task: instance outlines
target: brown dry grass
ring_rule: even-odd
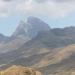
[[[5,70],[0,72],[0,75],[43,75],[41,73],[33,69],[29,68],[25,67],[27,68],[19,66],[18,66],[13,66]]]

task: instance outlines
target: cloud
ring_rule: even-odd
[[[75,0],[35,0],[33,1],[40,2],[50,1],[61,2],[68,2],[75,1]]]
[[[48,1],[49,0],[33,0],[36,2],[40,3]]]
[[[75,0],[0,0],[0,18],[5,18],[13,14],[24,15],[38,15],[47,16],[52,18],[56,18],[65,17],[70,13],[74,11],[75,11]]]
[[[52,1],[61,2],[68,2],[75,1],[75,0],[54,0]]]
[[[14,0],[12,0],[2,0],[5,2],[10,2]]]

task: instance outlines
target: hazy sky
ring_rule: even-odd
[[[30,16],[34,16],[39,18],[49,24],[51,28],[55,28],[60,27],[62,28],[68,26],[75,26],[75,0],[0,0],[0,33],[2,33],[7,36],[9,36],[14,32],[16,28],[19,24],[20,20],[24,20],[26,22],[28,17]]]

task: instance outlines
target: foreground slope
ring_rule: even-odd
[[[5,70],[0,72],[0,75],[43,75],[41,73],[33,69],[29,68],[27,68],[19,66],[13,66]]]
[[[47,31],[43,31],[39,32],[37,36],[31,40],[29,41],[21,47],[16,51],[13,51],[2,54],[0,54],[0,65],[1,65],[0,69],[5,69],[12,65],[19,65],[23,66],[30,67],[40,70],[42,73],[47,74],[60,74],[60,75],[73,72],[75,68],[74,63],[75,63],[74,59],[75,60],[75,35],[74,37],[75,33],[75,27],[69,27],[62,29],[58,29],[58,28]]]
[[[55,49],[55,50],[43,53],[31,55],[32,56],[24,57],[24,56],[13,60],[13,61],[2,67],[0,67],[4,69],[7,68],[12,65],[18,65],[30,67],[40,70],[43,74],[55,74],[55,73],[59,75],[59,74],[62,75],[67,73],[71,73],[75,71],[75,64],[74,66],[75,62],[75,51],[74,53],[75,49],[75,44],[71,45],[70,45],[66,47],[62,48]]]
[[[70,45],[60,50],[53,51],[51,56],[51,54],[44,56],[49,59],[46,59],[44,63],[38,63],[35,65],[33,66],[37,66],[35,67],[39,66],[43,64],[43,66],[38,68],[40,71],[46,74],[51,74],[55,75],[53,74],[60,75],[69,75],[67,74],[71,75],[72,72],[75,72],[75,43],[74,45]]]

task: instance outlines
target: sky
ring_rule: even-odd
[[[24,20],[22,21],[27,22],[27,18],[30,16],[34,16],[42,20],[47,23],[48,23],[51,28],[63,28],[69,26],[75,26],[75,0],[0,0],[0,33],[4,34],[6,36],[11,36],[14,31],[15,31],[21,20]]]

